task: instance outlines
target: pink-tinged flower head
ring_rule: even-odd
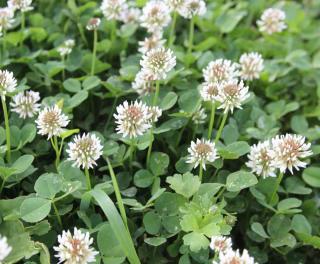
[[[260,20],[257,21],[257,26],[258,24],[260,32],[265,32],[270,35],[277,32],[282,32],[285,28],[286,30],[287,26],[284,21],[286,16],[284,12],[282,10],[275,8],[267,8],[263,13],[260,19]]]

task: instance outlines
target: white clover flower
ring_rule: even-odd
[[[132,88],[140,95],[144,95],[149,94],[154,91],[154,85],[153,87],[154,82],[156,79],[154,75],[155,74],[149,73],[151,72],[141,70],[141,71],[138,72],[133,83],[132,84]]]
[[[123,104],[118,106],[116,110],[117,110],[117,114],[113,114],[116,120],[117,127],[116,130],[118,134],[122,134],[123,137],[135,138],[136,137],[144,134],[151,126],[150,120],[151,118],[151,114],[148,110],[148,106],[141,102],[136,101],[129,104],[126,100]]]
[[[153,123],[157,122],[160,117],[161,117],[162,113],[162,109],[157,106],[150,106],[152,107],[148,107],[148,111],[151,117],[150,118],[151,123]]]
[[[234,251],[231,249],[226,252],[220,252],[219,257],[219,262],[214,261],[213,264],[256,264],[253,257],[251,257],[246,249],[244,249],[242,255],[240,254],[239,250]]]
[[[206,82],[218,82],[227,81],[231,79],[237,78],[239,74],[238,68],[239,66],[237,63],[233,63],[232,61],[224,59],[216,59],[218,60],[211,61],[208,65],[203,71],[203,75]]]
[[[258,79],[262,70],[264,69],[263,62],[264,62],[260,53],[252,52],[250,53],[246,53],[240,56],[240,69],[241,67],[240,74],[241,78],[245,80],[249,80]]]
[[[230,237],[220,236],[213,236],[211,239],[210,248],[216,252],[226,252],[230,250],[232,250],[232,242]]]
[[[103,0],[102,4],[101,4],[100,8],[103,14],[107,20],[121,20],[123,11],[127,9],[127,5],[126,0]]]
[[[206,114],[204,109],[199,106],[197,110],[193,113],[192,118],[193,123],[197,125],[205,123],[207,116],[207,114]]]
[[[235,107],[236,108],[242,109],[241,104],[249,97],[248,86],[245,86],[242,80],[239,82],[238,80],[234,79],[224,82],[220,83],[219,93],[217,97],[217,102],[218,100],[221,104],[219,107],[219,109],[223,108],[225,113],[229,111],[230,110],[232,114]]]
[[[305,143],[305,137],[300,135],[292,134],[287,134],[285,135],[277,136],[272,139],[272,148],[271,155],[273,159],[273,166],[274,166],[280,169],[280,171],[284,173],[288,169],[293,175],[293,168],[299,171],[299,167],[306,168],[307,163],[299,160],[310,156],[313,154],[311,150],[311,143]]]
[[[147,29],[148,32],[152,33],[162,31],[164,27],[168,26],[171,20],[170,11],[169,7],[164,3],[166,2],[156,0],[152,0],[152,1],[147,2],[142,11],[141,22],[141,26]]]
[[[185,0],[166,0],[167,7],[168,5],[170,9],[170,11],[175,11],[179,13],[182,11],[180,10],[184,8],[183,7]]]
[[[170,49],[166,49],[163,47],[160,48],[151,50],[152,51],[147,52],[147,54],[143,55],[142,59],[140,62],[143,71],[146,71],[154,75],[157,80],[162,80],[166,78],[168,72],[172,70],[175,67],[176,63],[176,58],[173,53]]]
[[[146,54],[148,52],[153,49],[157,49],[163,47],[166,41],[167,40],[162,39],[162,38],[161,34],[154,34],[149,37],[147,37],[142,41],[140,41],[138,42],[140,47],[139,47],[138,51],[142,53],[142,54]]]
[[[12,249],[13,248],[9,246],[7,242],[7,238],[3,236],[0,235],[0,262],[1,264],[5,259],[10,253]]]
[[[200,90],[200,94],[203,100],[206,101],[210,101],[212,102],[217,101],[217,97],[219,93],[219,88],[220,88],[218,83],[216,82],[204,82],[201,86]]]
[[[66,115],[62,113],[62,109],[55,105],[51,107],[46,107],[41,111],[40,112],[38,117],[36,121],[37,127],[39,129],[38,134],[43,135],[48,135],[48,139],[49,139],[54,136],[59,136],[64,130],[63,128],[67,126],[70,121]]]
[[[63,231],[62,235],[59,235],[58,238],[59,246],[53,248],[57,253],[55,257],[59,258],[59,263],[70,264],[85,264],[95,262],[95,256],[99,253],[91,247],[93,240],[90,236],[88,232],[84,233],[79,230],[75,226],[73,236],[68,229],[68,231]]]
[[[141,14],[141,10],[138,8],[131,7],[123,10],[121,14],[121,22],[122,20],[125,24],[134,23],[138,23],[140,20]]]
[[[190,19],[195,16],[203,16],[206,12],[206,6],[205,1],[201,0],[185,0],[179,11],[180,15],[186,18]]]
[[[71,53],[73,48],[75,45],[75,41],[72,39],[68,39],[66,40],[65,40],[63,44],[58,47],[57,50],[59,53],[61,57],[63,57]]]
[[[20,10],[21,12],[25,12],[35,9],[31,6],[32,4],[32,0],[9,0],[8,3],[8,7],[13,9],[14,10]]]
[[[248,157],[249,161],[245,165],[250,168],[252,172],[259,176],[262,176],[263,178],[270,177],[276,177],[276,168],[273,163],[273,158],[271,155],[272,151],[272,147],[270,141],[266,140],[268,141],[260,142],[256,145],[251,146],[250,153],[249,152]]]
[[[17,86],[17,81],[14,77],[13,73],[6,70],[1,70],[0,68],[0,97],[4,99],[7,93],[11,93],[15,91]]]
[[[40,96],[38,92],[31,91],[21,92],[13,97],[11,102],[10,105],[12,107],[11,111],[18,113],[20,118],[25,119],[28,117],[31,118],[37,113],[39,112],[41,105],[37,102],[40,100]]]
[[[2,30],[6,30],[11,28],[14,21],[13,16],[14,18],[14,11],[13,9],[8,7],[3,7],[5,8],[0,8],[0,33]]]
[[[94,134],[83,134],[82,136],[76,135],[72,142],[69,142],[67,152],[69,156],[68,160],[74,161],[74,166],[84,169],[88,169],[92,168],[96,165],[96,162],[102,154],[103,147],[99,138]]]
[[[192,141],[191,145],[188,149],[189,157],[188,155],[187,163],[189,163],[194,164],[194,168],[195,168],[200,164],[203,168],[205,171],[206,167],[206,163],[209,162],[213,162],[217,159],[218,159],[217,151],[214,143],[209,140],[201,139],[197,139],[196,142]]]
[[[91,18],[88,22],[86,26],[86,29],[90,31],[96,30],[99,26],[101,22],[101,19],[99,18]]]
[[[287,26],[284,21],[286,17],[285,13],[281,10],[276,8],[267,8],[263,13],[260,19],[260,20],[257,21],[257,26],[258,24],[260,32],[265,32],[270,35],[277,32],[282,32],[285,28],[286,30]]]

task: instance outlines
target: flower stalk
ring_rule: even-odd
[[[97,42],[98,36],[97,29],[94,29],[94,32],[93,47],[92,64],[91,67],[91,75],[93,76],[95,74],[95,70],[96,56]]]
[[[278,190],[284,175],[284,173],[282,172],[280,172],[277,178],[276,183],[274,187],[273,191],[270,197],[269,204],[273,204],[272,203]]]
[[[209,126],[208,133],[208,139],[211,139],[213,127],[214,124],[215,112],[216,107],[214,102],[212,102],[211,109],[211,113]]]
[[[218,130],[216,137],[214,142],[217,143],[219,140],[221,136],[222,132],[223,129],[226,122],[228,116],[228,112],[227,112],[223,114],[223,117]]]
[[[10,130],[9,119],[7,107],[4,96],[1,97],[3,111],[5,124],[6,138],[6,150],[7,148],[6,154],[7,162],[10,163],[11,161],[11,145]]]

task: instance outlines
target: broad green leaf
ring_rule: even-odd
[[[291,222],[289,218],[287,216],[279,214],[275,214],[277,215],[272,216],[268,223],[267,227],[268,233],[269,233],[271,237],[283,237],[289,232],[291,224]]]
[[[237,172],[232,173],[227,177],[226,186],[228,191],[233,192],[237,192],[245,188],[251,187],[252,186],[258,183],[256,176],[255,177],[252,173],[243,171],[239,171]]]
[[[91,77],[87,77],[83,82],[82,85],[84,90],[90,90],[98,86],[99,84],[100,86],[101,80],[96,76],[89,76]]]
[[[34,223],[38,222],[42,220],[50,213],[51,207],[51,201],[43,198],[37,197],[31,197],[33,198],[28,198],[23,201],[20,208],[20,212],[21,218],[25,221],[30,223]]]
[[[154,176],[147,170],[142,169],[142,170],[137,171],[134,176],[134,183],[137,187],[144,188],[148,187],[149,186],[153,183],[154,179]]]
[[[27,170],[30,165],[31,167],[32,161],[33,163],[34,157],[31,155],[24,155],[20,157],[13,163],[12,167],[15,169],[15,174],[21,173]]]
[[[166,171],[169,164],[169,157],[166,153],[158,152],[154,152],[151,154],[150,161],[150,168],[152,172],[155,176],[159,176],[165,174]]]
[[[182,195],[187,198],[189,198],[195,194],[199,189],[201,183],[198,176],[194,176],[194,175],[190,173],[186,173],[182,175],[180,174],[176,174],[172,176],[168,177],[167,176],[166,182],[170,184],[170,188],[174,190],[177,193]]]
[[[263,227],[260,223],[256,222],[255,222],[251,224],[251,227],[252,231],[253,231],[259,235],[264,238],[269,238],[269,237],[266,233]]]
[[[63,82],[63,86],[66,90],[70,92],[75,93],[79,92],[81,89],[81,84],[79,80],[72,78],[70,78],[68,79]]]
[[[303,172],[302,177],[305,182],[309,185],[313,187],[319,188],[320,186],[320,168],[316,167],[307,167]]]
[[[144,241],[146,244],[156,247],[159,246],[163,244],[167,241],[167,239],[163,237],[153,237],[151,238],[145,238]]]
[[[183,240],[185,245],[189,246],[191,251],[196,252],[200,251],[202,249],[206,249],[209,245],[210,242],[209,241],[204,235],[196,232],[192,232],[183,236]]]
[[[247,142],[241,141],[239,142],[235,142],[223,148],[218,148],[218,151],[221,157],[225,159],[238,159],[239,157],[244,155],[250,151],[250,147]]]
[[[170,93],[167,93],[161,101],[159,106],[163,111],[168,110],[174,106],[177,101],[178,97],[176,93],[172,92],[168,92]]]
[[[296,240],[294,236],[292,234],[288,233],[282,236],[274,237],[276,238],[271,238],[271,241],[270,246],[275,248],[285,246],[289,246],[287,247],[293,248],[296,244]]]
[[[300,207],[302,203],[301,200],[294,198],[288,198],[283,200],[278,203],[277,207],[279,211],[285,211],[292,208]]]
[[[292,219],[291,226],[292,230],[293,230],[298,233],[302,233],[306,234],[311,235],[312,229],[312,228],[309,222],[305,216],[301,214],[296,214],[298,215],[294,215],[294,216]]]
[[[310,245],[317,249],[320,249],[320,237],[318,236],[312,236],[308,234],[304,233],[296,233],[297,238],[301,241],[306,245]]]
[[[47,173],[40,176],[35,183],[34,188],[36,192],[40,197],[49,199],[53,199],[57,193],[61,191],[63,182],[60,175],[51,173]]]
[[[154,235],[158,233],[160,231],[161,225],[161,219],[159,215],[153,211],[151,211],[144,215],[143,219],[143,223],[147,233]]]
[[[65,139],[77,133],[79,133],[80,130],[78,129],[72,129],[70,130],[66,130],[62,133],[60,135],[61,138],[64,139]]]

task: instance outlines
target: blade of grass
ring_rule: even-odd
[[[141,264],[137,254],[131,237],[129,232],[126,228],[122,219],[114,204],[107,194],[100,190],[91,190],[91,194],[97,202],[107,217],[117,239],[118,240],[123,251],[126,255],[128,259],[131,264]]]

